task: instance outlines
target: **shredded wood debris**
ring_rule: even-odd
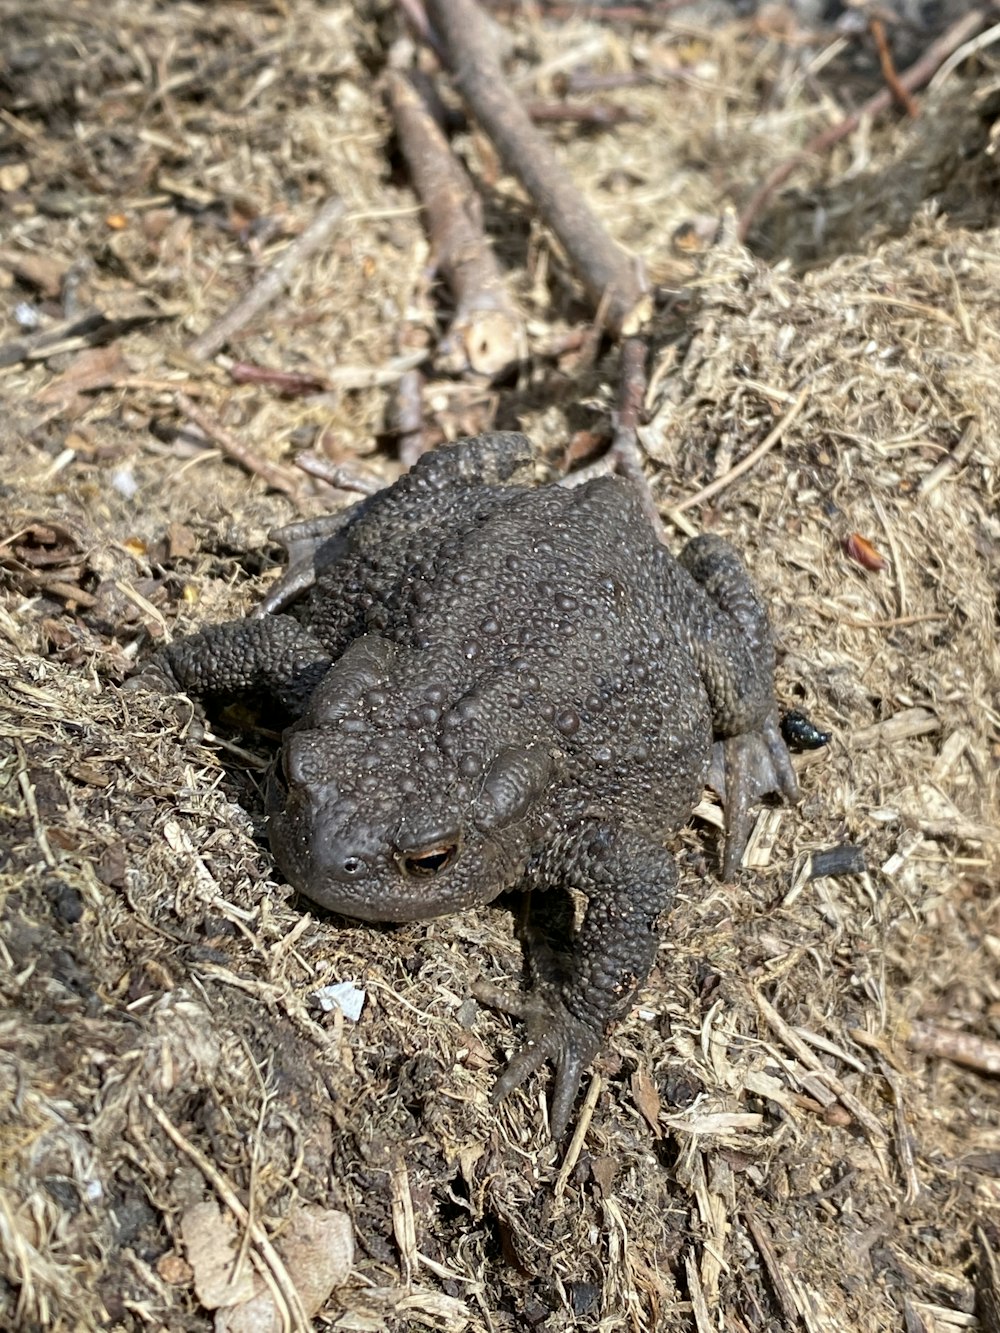
[[[630,353],[603,343],[594,299],[474,120],[447,129],[482,204],[482,226],[527,339],[517,374],[492,386],[444,373],[435,358],[449,323],[417,197],[400,161],[377,74],[395,46],[446,90],[446,77],[394,8],[316,0],[163,6],[150,0],[0,1],[0,445],[0,1326],[15,1328],[209,1328],[240,1309],[248,1327],[516,1332],[526,1328],[996,1330],[1000,1241],[1000,650],[1000,46],[987,21],[915,96],[916,117],[894,108],[868,18],[878,21],[900,81],[971,8],[957,0],[825,26],[806,3],[612,6],[489,6],[504,76],[524,103],[617,105],[623,113],[539,126],[617,249],[642,258],[656,310]],[[541,1078],[495,1109],[488,1093],[512,1040],[510,1025],[471,999],[477,982],[513,984],[521,966],[509,912],[493,908],[387,929],[322,916],[276,879],[263,834],[265,736],[117,686],[152,641],[245,612],[273,586],[280,554],[268,534],[393,478],[423,447],[490,427],[526,429],[553,475],[616,436],[648,480],[672,546],[694,531],[721,531],[743,551],[777,624],[780,699],[831,739],[797,757],[802,806],[761,811],[750,869],[723,887],[713,806],[676,839],[682,889],[649,984],[592,1073],[569,1141],[543,1138]],[[762,184],[794,158],[796,171],[758,207],[744,247],[736,226]],[[888,107],[818,152],[801,151],[874,98]]]

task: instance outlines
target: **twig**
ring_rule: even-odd
[[[875,42],[883,76],[890,91],[897,102],[912,118],[918,114],[917,103],[910,93],[901,84],[894,63],[882,20],[872,16],[869,20],[869,29]]]
[[[565,1191],[565,1187],[579,1159],[603,1085],[601,1074],[595,1071],[592,1076],[570,1144],[553,1186],[552,1196],[555,1201],[559,1200]]]
[[[182,413],[222,450],[223,454],[250,472],[260,476],[271,488],[297,499],[301,489],[285,470],[260,457],[240,442],[216,419],[182,393],[176,393],[175,400]]]
[[[337,196],[331,196],[324,204],[312,222],[300,235],[260,277],[245,295],[240,298],[208,329],[189,344],[187,351],[196,360],[206,360],[214,356],[245,325],[281,294],[297,268],[326,243],[345,211],[345,203]]]
[[[618,400],[614,437],[608,453],[616,468],[638,487],[644,510],[659,538],[663,538],[663,527],[642,463],[637,431],[646,393],[648,346],[642,338],[632,337],[624,340],[621,349]]]
[[[633,27],[661,29],[663,18],[683,5],[687,0],[665,0],[658,5],[581,5],[577,3],[563,3],[547,4],[544,9],[545,18],[551,20],[563,20],[616,23],[626,23]],[[514,5],[506,4],[496,7],[516,12]]]
[[[948,1059],[956,1064],[995,1076],[1000,1076],[1000,1042],[981,1037],[969,1032],[929,1023],[912,1022],[906,1037],[906,1044],[910,1049],[926,1055]]]
[[[523,106],[513,94],[501,68],[496,49],[485,28],[482,15],[474,0],[428,0],[427,11],[444,45],[457,87],[496,149],[505,168],[518,178],[542,217],[557,236],[595,305],[608,293],[608,326],[616,335],[636,333],[652,309],[636,261],[612,240],[573,183],[542,134],[535,128]]]
[[[664,536],[662,522],[642,466],[642,454],[639,446],[637,430],[647,388],[646,364],[648,357],[648,346],[644,339],[633,337],[623,340],[620,357],[620,374],[617,405],[614,415],[614,432],[610,445],[601,456],[564,476],[559,484],[576,487],[615,471],[628,478],[638,489],[645,514],[661,541]],[[596,353],[596,335],[600,332],[601,317],[599,312],[594,327],[588,332]]]
[[[287,371],[255,364],[251,362],[237,361],[230,366],[228,372],[231,380],[237,384],[257,384],[272,387],[283,397],[303,397],[329,391],[330,383],[315,373]]]
[[[424,208],[434,261],[442,272],[456,299],[456,310],[441,346],[448,369],[456,373],[466,370],[492,378],[517,364],[527,354],[524,327],[506,290],[501,272],[481,224],[481,205],[469,179],[453,155],[447,140],[410,80],[400,70],[387,71],[390,102],[402,149]]]
[[[639,122],[645,118],[637,109],[611,103],[573,103],[564,101],[548,102],[533,101],[526,104],[525,108],[533,123],[552,122],[565,122],[602,127],[612,127],[622,123]]]
[[[426,43],[439,59],[443,59],[442,53],[439,42],[429,23],[424,6],[420,0],[397,0],[399,7],[403,12],[413,31],[418,38]]]
[[[372,495],[384,488],[385,483],[373,474],[362,473],[348,465],[336,463],[329,459],[316,454],[302,452],[295,457],[295,465],[308,475],[318,478],[339,489],[351,491],[366,495]]]
[[[696,1333],[712,1333],[716,1326],[710,1312],[703,1288],[693,1247],[686,1253],[684,1262],[689,1297],[695,1324]]]
[[[920,482],[917,491],[918,497],[923,498],[932,493],[943,480],[951,473],[959,470],[965,464],[972,452],[978,437],[977,422],[974,418],[966,426],[961,437],[952,452],[940,461]]]
[[[913,1203],[921,1196],[920,1182],[915,1160],[911,1130],[907,1120],[905,1103],[903,1093],[903,1081],[884,1058],[879,1059],[882,1074],[892,1093],[896,1152],[905,1186],[905,1201],[909,1204]]]
[[[397,449],[400,461],[405,468],[411,468],[425,450],[423,399],[423,375],[415,369],[408,372],[399,380],[393,414],[393,425],[398,434]]]
[[[933,77],[929,85],[930,90],[936,92],[960,64],[996,42],[1000,37],[1000,22],[984,31],[952,53]]]
[[[776,1010],[759,991],[754,991],[754,998],[762,1017],[767,1025],[808,1071],[820,1079],[863,1128],[879,1160],[881,1168],[886,1171],[883,1149],[887,1138],[886,1132],[872,1113],[859,1101],[833,1072],[824,1066],[805,1042],[781,1017]]]
[[[781,1264],[773,1244],[769,1228],[748,1203],[743,1205],[743,1217],[763,1262],[789,1328],[796,1329],[799,1325],[799,1312],[794,1296],[785,1279]]]
[[[620,376],[616,428],[611,450],[619,462],[624,461],[625,454],[635,456],[638,451],[637,429],[647,387],[646,366],[649,348],[642,338],[633,337],[625,340],[622,345],[620,359]]]
[[[789,409],[760,444],[723,476],[710,483],[701,490],[672,508],[672,512],[681,513],[699,504],[712,497],[748,471],[778,443],[794,420],[799,416],[809,397],[809,388],[803,388]]]
[[[893,93],[886,87],[865,102],[861,108],[810,140],[802,151],[780,163],[768,176],[752,197],[740,218],[737,231],[739,241],[745,241],[751,226],[777,189],[785,183],[799,167],[809,163],[815,156],[825,152],[855,130],[864,119],[878,116],[892,104]],[[923,56],[906,70],[899,78],[900,87],[909,94],[924,85],[948,56],[978,30],[985,20],[983,11],[977,8],[967,12],[930,46]]]
[[[572,70],[556,81],[556,87],[563,94],[576,94],[608,91],[641,86],[652,81],[650,76],[645,70],[629,69],[620,71],[598,72],[591,70]]]
[[[111,318],[98,311],[93,311],[80,317],[62,322],[52,328],[23,336],[0,345],[0,368],[5,368],[23,361],[45,360],[64,352],[101,345],[120,335],[154,321],[168,317],[153,311],[139,315]]]
[[[27,810],[34,830],[36,841],[47,865],[51,868],[55,867],[56,863],[47,835],[45,827],[40,817],[34,790],[28,767],[27,754],[21,741],[17,738],[15,745],[18,761],[18,780],[25,806]]]

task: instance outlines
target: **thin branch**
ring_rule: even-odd
[[[917,489],[918,496],[923,499],[933,492],[947,476],[963,467],[972,453],[978,439],[978,420],[972,419],[967,424],[961,437],[952,452],[940,461],[922,480]]]
[[[648,346],[642,338],[632,337],[623,341],[621,349],[617,408],[614,437],[609,450],[610,458],[619,472],[630,479],[639,489],[644,509],[658,536],[663,537],[662,522],[650,489],[649,483],[642,466],[642,454],[639,444],[637,431],[647,388],[647,372]]]
[[[511,90],[481,12],[473,0],[427,0],[427,12],[442,41],[459,91],[493,144],[505,168],[519,179],[541,216],[557,236],[595,306],[608,295],[608,327],[617,335],[629,335],[637,331],[652,308],[637,262],[613,241],[575,186],[543,135],[534,127],[524,107]]]
[[[441,129],[410,80],[400,70],[387,71],[390,103],[402,148],[426,216],[433,258],[455,296],[456,310],[441,348],[448,369],[454,372],[468,371],[494,378],[525,358],[527,345],[523,324],[506,290],[503,277],[481,223],[481,205],[470,180],[456,160]]]
[[[384,488],[385,482],[373,474],[361,472],[350,464],[337,463],[332,460],[313,453],[303,452],[296,456],[295,465],[306,474],[319,479],[338,489],[354,492],[365,495],[372,495]]]
[[[945,1059],[962,1066],[995,1076],[1000,1076],[1000,1042],[965,1031],[930,1023],[912,1022],[906,1037],[906,1044],[910,1049],[923,1054]]]
[[[955,50],[937,71],[929,83],[929,87],[932,92],[937,92],[959,65],[998,41],[1000,37],[1000,23],[997,23],[979,34],[964,45]]]
[[[137,315],[111,318],[98,311],[92,311],[79,317],[64,321],[46,330],[28,334],[0,345],[0,368],[5,368],[23,361],[29,362],[48,359],[62,353],[105,344],[117,337],[134,329],[167,317],[153,311]]]
[[[187,351],[196,360],[207,360],[213,356],[239,331],[284,291],[294,273],[313,253],[324,246],[345,212],[346,206],[338,196],[330,196],[310,225],[283,252],[273,265],[264,272],[246,294],[240,298],[208,329],[189,344]]]
[[[785,1279],[782,1264],[775,1249],[769,1227],[747,1202],[743,1207],[744,1220],[763,1262],[780,1305],[788,1328],[795,1329],[799,1327],[799,1311],[793,1293]]]
[[[398,434],[397,449],[400,461],[405,468],[410,469],[425,450],[425,430],[423,404],[423,377],[419,370],[414,369],[406,373],[398,382],[393,413],[393,425]]]
[[[869,21],[869,29],[876,45],[882,73],[888,88],[897,102],[912,118],[918,114],[917,103],[910,92],[900,84],[899,78],[885,31],[885,26],[881,19],[872,16]]]
[[[295,499],[301,494],[301,487],[284,469],[257,455],[250,449],[241,443],[214,417],[182,393],[176,393],[175,402],[186,418],[193,422],[226,456],[250,472],[261,477],[270,487]]]
[[[893,92],[886,87],[865,102],[861,108],[810,140],[803,150],[776,166],[752,197],[739,220],[738,239],[745,241],[751,227],[773,195],[800,167],[809,163],[814,157],[827,151],[855,130],[864,119],[877,117],[893,103]],[[923,56],[906,70],[899,78],[900,87],[908,94],[925,84],[953,51],[975,34],[985,21],[984,11],[977,8],[966,13],[929,47]]]
[[[562,101],[549,102],[533,101],[526,104],[525,108],[533,123],[550,122],[566,122],[598,127],[611,127],[624,123],[642,122],[646,118],[637,109],[613,103],[586,103]]]

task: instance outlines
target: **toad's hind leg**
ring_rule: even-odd
[[[778,792],[790,801],[798,798],[797,783],[785,742],[781,736],[773,690],[774,660],[773,638],[767,611],[740,558],[727,542],[711,534],[691,540],[679,556],[679,564],[694,583],[691,610],[684,615],[684,630],[689,650],[698,668],[709,697],[716,740],[709,780],[723,799],[727,821],[722,874],[730,880],[737,871],[750,831],[750,806],[765,793]]]
[[[394,541],[400,531],[415,531],[435,524],[448,513],[457,492],[476,490],[478,507],[490,508],[504,488],[531,484],[534,472],[534,452],[528,437],[516,432],[490,432],[424,453],[414,466],[394,483],[337,513],[300,520],[270,534],[287,552],[287,568],[252,614],[258,619],[286,610],[326,575],[328,584],[339,563],[350,569],[359,548],[370,548],[376,555]],[[348,633],[330,635],[335,655],[345,647]],[[326,591],[326,597],[335,596],[335,579]],[[350,613],[346,610],[342,618],[349,621]]]

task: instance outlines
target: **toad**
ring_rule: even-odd
[[[490,993],[489,1002],[525,1020],[526,1040],[495,1084],[494,1099],[504,1098],[549,1060],[555,1067],[549,1126],[555,1138],[565,1133],[583,1074],[649,974],[678,875],[663,840],[687,820],[708,778],[721,794],[725,809],[724,877],[736,874],[749,830],[749,806],[767,791],[796,799],[796,782],[779,727],[773,692],[774,649],[766,611],[734,549],[715,535],[696,538],[675,559],[652,532],[632,483],[610,475],[576,486],[536,484],[533,451],[524,435],[498,432],[466,440],[426,455],[394,484],[333,517],[284,530],[291,567],[250,619],[208,627],[157,652],[134,681],[207,701],[251,700],[285,731],[268,783],[269,837],[276,861],[292,886],[319,905],[356,919],[398,922],[431,918],[520,891],[530,991],[514,998]]]

